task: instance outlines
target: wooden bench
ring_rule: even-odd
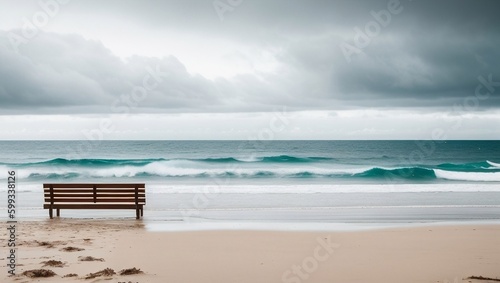
[[[143,207],[145,204],[145,184],[43,184],[44,190],[44,209],[49,209],[49,215],[52,220],[53,216],[53,209],[57,210],[57,215],[59,218],[61,209],[136,209],[136,219],[140,219],[143,214]]]

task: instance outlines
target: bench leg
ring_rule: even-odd
[[[136,209],[136,219],[140,219],[140,209]]]
[[[57,209],[56,213],[57,217],[60,217],[60,209]]]
[[[50,219],[53,219],[53,210],[51,207],[49,210],[49,215]]]
[[[141,208],[141,217],[143,217],[143,208]]]

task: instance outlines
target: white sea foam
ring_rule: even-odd
[[[404,193],[437,192],[500,192],[500,188],[497,184],[483,183],[455,184],[354,184],[285,184],[263,185],[250,185],[246,184],[238,185],[218,185],[214,183],[203,185],[188,185],[178,184],[174,185],[159,181],[151,182],[146,181],[147,194],[177,194],[181,193],[192,194],[223,193],[254,194],[305,194],[328,193]],[[17,192],[43,192],[42,182],[20,182],[17,187]],[[5,187],[0,187],[0,191],[6,191]],[[50,183],[50,181],[44,181],[44,183]]]
[[[500,172],[488,172],[484,173],[480,172],[463,172],[447,171],[438,169],[434,169],[435,174],[437,178],[449,180],[466,181],[489,182],[496,182],[496,181],[500,182]]]
[[[248,157],[242,157],[234,158],[237,160],[243,162],[255,162],[263,160],[261,159],[263,158],[259,158],[254,156],[250,156]]]
[[[218,163],[210,164],[187,160],[162,160],[140,166],[128,165],[116,165],[111,167],[97,166],[93,167],[87,166],[76,166],[56,165],[46,166],[40,165],[21,168],[16,169],[19,180],[65,180],[97,178],[144,178],[149,176],[156,177],[184,177],[197,179],[214,177],[221,178],[225,177],[242,179],[269,178],[279,179],[283,177],[290,179],[295,178],[335,177],[345,178],[353,176],[357,178],[382,178],[387,175],[382,171],[388,171],[399,169],[410,171],[415,168],[383,167],[366,167],[343,165],[330,164],[326,165],[322,164],[268,164],[264,166],[259,164],[239,164],[235,163],[223,164]],[[494,172],[463,172],[434,169],[435,177],[439,179],[478,182],[500,182],[500,172],[496,172],[500,167],[489,167]],[[415,176],[430,179],[434,177],[430,169],[426,169],[415,172],[424,176]],[[6,166],[0,165],[2,172],[9,170]],[[491,166],[500,164],[488,161]],[[6,179],[6,176],[0,175],[0,179]],[[402,174],[401,178],[407,178],[406,174]],[[393,175],[398,173],[389,172]],[[380,170],[371,170],[376,168]],[[364,172],[368,174],[359,174]]]
[[[266,167],[240,166],[237,164],[224,165],[216,164],[208,165],[197,162],[185,160],[171,160],[167,161],[158,161],[142,166],[117,166],[101,168],[97,167],[49,166],[40,166],[18,169],[18,176],[22,179],[27,179],[31,177],[41,176],[50,177],[51,175],[66,176],[73,174],[82,177],[89,177],[100,178],[113,177],[117,178],[128,177],[134,177],[146,174],[163,177],[192,177],[204,175],[211,176],[219,176],[229,174],[239,177],[251,177],[261,175],[270,175],[283,176],[307,173],[318,175],[352,175],[363,172],[371,168],[333,168],[295,165],[291,166],[270,166]]]
[[[496,167],[500,168],[500,164],[499,163],[495,163],[490,161],[486,161],[488,164],[494,167]]]
[[[486,183],[458,184],[361,184],[296,184],[258,185],[219,185],[215,184],[199,185],[170,185],[157,182],[147,184],[149,194],[150,193],[168,194],[173,193],[177,194],[181,193],[196,194],[219,193],[258,194],[305,194],[328,193],[409,193],[442,192],[500,192],[500,186]]]

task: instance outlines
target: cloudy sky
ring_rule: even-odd
[[[0,0],[0,139],[380,139],[500,139],[500,1],[426,0],[343,0],[166,0],[162,1],[98,0],[58,0],[12,1]]]

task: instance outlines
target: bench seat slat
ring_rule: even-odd
[[[77,193],[73,194],[67,193],[57,193],[53,195],[56,197],[76,197],[74,198],[83,197],[93,197],[93,193],[85,193],[87,194],[81,193]],[[112,197],[135,198],[135,194],[131,193],[114,194],[104,193],[105,194],[98,193],[97,196],[100,197]],[[137,197],[142,198],[146,197],[144,193],[139,193]],[[44,194],[45,198],[49,198],[51,196],[50,193],[46,193]]]
[[[93,188],[94,186],[98,188],[145,188],[145,184],[123,184],[117,183],[115,184],[43,184],[43,188]]]
[[[93,193],[93,189],[54,189],[53,192],[56,193]],[[95,190],[100,193],[100,192],[107,193],[134,193],[136,189],[99,189],[99,188]],[[138,189],[139,194],[140,193],[145,193],[145,189]],[[44,192],[49,194],[50,190],[51,189],[45,189]]]
[[[131,203],[135,203],[135,199],[127,199],[107,198],[99,198],[95,199],[91,198],[78,198],[80,199],[74,198],[55,198],[53,199],[49,198],[45,198],[45,202],[55,202],[53,203],[60,202],[91,202],[89,203],[96,202],[120,202]],[[145,202],[145,198],[138,198],[138,202],[140,203],[144,203]]]
[[[137,208],[142,209],[144,205],[140,204],[138,205],[132,204],[56,204],[52,205],[52,209],[135,209]],[[45,203],[44,208],[45,209],[50,209],[51,205]]]

